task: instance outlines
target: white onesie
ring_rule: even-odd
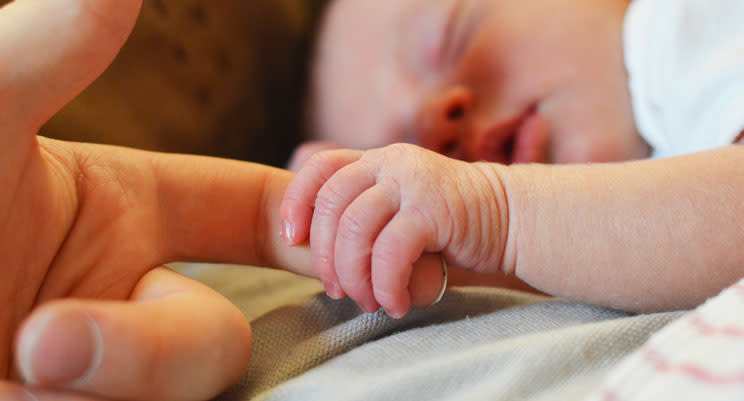
[[[624,36],[625,61],[629,76],[630,91],[637,128],[652,148],[654,157],[664,157],[705,150],[730,144],[744,131],[744,0],[635,0],[631,4],[625,19]]]

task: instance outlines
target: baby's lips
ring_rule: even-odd
[[[409,284],[409,291],[411,298],[411,305],[414,307],[422,307],[429,306],[435,303],[441,292],[444,281],[444,277],[441,256],[438,254],[428,253],[423,255],[414,265],[412,275]]]

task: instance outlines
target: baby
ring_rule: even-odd
[[[693,307],[744,275],[744,150],[736,145],[744,129],[744,3],[738,0],[388,0],[336,0],[328,12],[317,51],[311,112],[318,141],[298,149],[292,167],[303,166],[286,192],[282,207],[285,240],[293,246],[310,240],[316,270],[333,299],[348,295],[369,313],[381,307],[392,317],[404,316],[410,307],[408,284],[412,264],[425,253],[441,252],[449,265],[487,275],[512,274],[549,294],[635,312]],[[335,146],[362,150],[318,151]]]

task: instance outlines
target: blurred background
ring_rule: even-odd
[[[121,145],[158,151],[213,155],[284,166],[292,149],[300,140],[303,133],[303,101],[306,88],[308,60],[317,23],[326,0],[144,0],[143,9],[131,37],[111,67],[95,83],[57,115],[42,130],[41,135],[60,139]]]

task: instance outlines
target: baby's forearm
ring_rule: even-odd
[[[744,275],[744,226],[741,222],[744,217],[744,148],[731,147],[675,158],[610,164],[553,166],[531,165],[505,167],[493,165],[486,166],[504,184],[509,210],[508,242],[503,267],[537,288],[552,294],[626,310],[645,311],[686,308],[700,303]]]

